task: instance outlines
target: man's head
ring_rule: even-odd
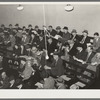
[[[57,25],[56,30],[58,33],[61,31],[61,27],[59,26],[58,27]]]
[[[50,25],[48,28],[49,31],[52,31],[53,29],[54,28]]]
[[[4,23],[3,25],[2,23],[1,28],[4,29],[5,27]]]
[[[27,37],[27,35],[28,34],[24,33],[23,32],[22,37]]]
[[[71,33],[72,35],[76,35],[77,33],[77,32],[74,28]]]
[[[11,29],[12,28],[12,24],[9,24],[9,28]]]
[[[15,28],[18,28],[19,26],[19,24],[15,24]]]
[[[94,33],[94,38],[98,38],[99,37],[99,33],[97,32]]]
[[[68,31],[68,27],[64,27],[63,30],[64,33],[67,33]]]
[[[24,25],[22,29],[24,30],[22,31],[26,31],[26,27]]]
[[[22,31],[22,29],[18,29],[18,32],[21,33]]]
[[[85,30],[82,32],[84,37],[88,36],[88,32],[89,31]]]
[[[49,45],[50,44],[53,42],[52,38],[49,38],[48,41]]]
[[[93,50],[93,45],[92,47],[91,45],[87,47],[87,52],[92,52]]]
[[[28,29],[32,29],[32,25],[30,23],[28,26]]]
[[[37,51],[38,50],[36,45],[34,45],[31,50],[33,52],[31,53],[36,53]]]
[[[36,24],[35,29],[37,32],[39,29],[39,28]]]

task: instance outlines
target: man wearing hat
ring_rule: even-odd
[[[26,29],[27,32],[30,36],[33,30],[32,25],[30,23],[28,26],[28,29]]]
[[[48,61],[52,62],[52,58],[51,53],[53,53],[55,51],[56,45],[55,40],[54,42],[52,38],[49,38],[47,41],[47,48],[49,59]]]
[[[41,34],[41,29],[40,31],[39,26],[36,25],[34,29],[38,34]]]
[[[62,38],[63,35],[63,31],[62,33],[61,28],[62,27],[58,26],[56,28],[57,35],[60,35]]]
[[[6,29],[4,24],[2,24],[0,30],[0,34],[2,31],[3,33],[5,29]]]
[[[10,40],[9,40],[11,44],[11,46],[6,49],[10,50],[13,50],[13,48],[15,44],[15,38],[13,34],[14,33],[10,33],[9,37],[10,35]]]
[[[76,29],[73,29],[71,33],[71,37],[70,40],[72,40],[74,42],[78,42],[79,40],[79,35],[78,37]]]
[[[26,33],[22,33],[22,45],[24,45],[24,46],[28,44],[29,42],[29,38]]]
[[[9,24],[8,32],[11,33],[13,32],[12,24]]]
[[[55,36],[56,34],[56,32],[51,25],[48,27],[48,30],[51,36]]]
[[[29,45],[32,46],[32,45],[37,43],[38,37],[33,33],[35,32],[31,32],[29,41]]]
[[[63,60],[61,58],[61,54],[56,52],[53,53],[53,58],[54,58],[53,62],[51,66],[51,70],[50,68],[51,72],[51,76],[55,77],[59,76],[64,75],[64,74],[66,70],[63,64]]]
[[[86,30],[85,30],[81,33],[83,33],[81,37],[80,38],[80,44],[83,45],[84,49],[88,48],[87,47],[87,43],[90,43],[90,39],[88,35],[88,31]]]
[[[42,50],[45,49],[45,40],[43,35],[41,34],[40,33],[39,38],[37,41],[38,48],[40,51],[44,51]]]
[[[95,32],[94,34],[93,45],[93,50],[99,52],[100,52],[100,40],[99,33]]]
[[[92,46],[88,46],[86,50],[85,51],[81,49],[80,51],[80,47],[77,47],[78,51],[77,55],[74,57],[74,60],[78,61],[79,63],[80,61],[80,64],[78,63],[80,65],[82,66],[83,63],[83,67],[85,67],[84,64],[89,63],[90,63],[92,58],[94,57],[95,53],[93,51],[93,47]],[[76,63],[78,62],[76,62],[74,62]]]
[[[17,31],[22,28],[19,27],[19,24],[15,24],[15,28]]]
[[[69,32],[68,31],[68,27],[65,26],[63,29],[63,34],[62,38],[64,42],[69,40],[71,36]]]
[[[17,30],[15,28],[15,34],[16,36],[21,38],[22,36],[22,29],[21,28]]]

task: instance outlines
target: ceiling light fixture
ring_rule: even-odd
[[[73,10],[74,10],[74,8],[71,4],[67,4],[64,9],[65,9],[65,11],[69,12]]]
[[[17,10],[21,11],[22,10],[25,8],[21,5],[20,4],[17,8]]]

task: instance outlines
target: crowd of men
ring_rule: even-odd
[[[4,27],[6,26],[2,24],[0,30],[0,88],[3,89],[32,89],[65,89],[72,88],[65,82],[64,77],[68,74],[72,74],[66,69],[74,69],[76,72],[81,73],[90,77],[99,77],[99,73],[100,55],[100,40],[99,33],[95,32],[93,37],[89,36],[88,30],[84,30],[82,31],[82,35],[78,33],[77,33],[76,29],[73,29],[70,33],[67,26],[64,26],[63,30],[60,26],[55,27],[57,28],[55,29],[54,30],[52,26],[45,27],[47,26],[43,26],[43,29],[39,29],[38,25],[33,28],[31,24],[26,27],[25,26],[21,27],[17,23],[14,27],[11,23],[8,27]],[[94,74],[89,72],[85,70],[82,70],[81,67],[86,69],[88,69],[94,72]],[[65,63],[66,61],[76,65],[72,65]],[[78,78],[82,78],[82,76],[78,75],[75,76]],[[74,67],[77,65],[81,68]],[[90,80],[86,79],[87,83]]]

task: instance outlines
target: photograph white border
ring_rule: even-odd
[[[46,98],[50,98],[48,99],[53,98],[64,98],[62,99],[67,98],[100,98],[100,90],[98,89],[99,90],[93,89],[93,90],[91,89],[87,90],[89,89],[79,90],[68,90],[70,89],[66,90],[50,90],[52,89],[46,90],[42,90],[44,89],[39,90],[35,89],[33,90],[25,89],[27,90],[21,89],[23,90],[19,89],[18,90],[12,89],[14,90],[8,89],[8,90],[6,89],[2,89],[4,90],[0,90],[0,99],[3,98],[7,99],[10,98],[17,98],[15,99],[20,98],[40,98],[38,99]],[[30,4],[28,5],[37,4],[66,4],[64,5],[69,4],[80,4],[84,5],[82,4],[88,5],[92,5],[97,4],[95,5],[100,5],[100,2],[0,2],[0,5],[9,5],[24,4]]]

